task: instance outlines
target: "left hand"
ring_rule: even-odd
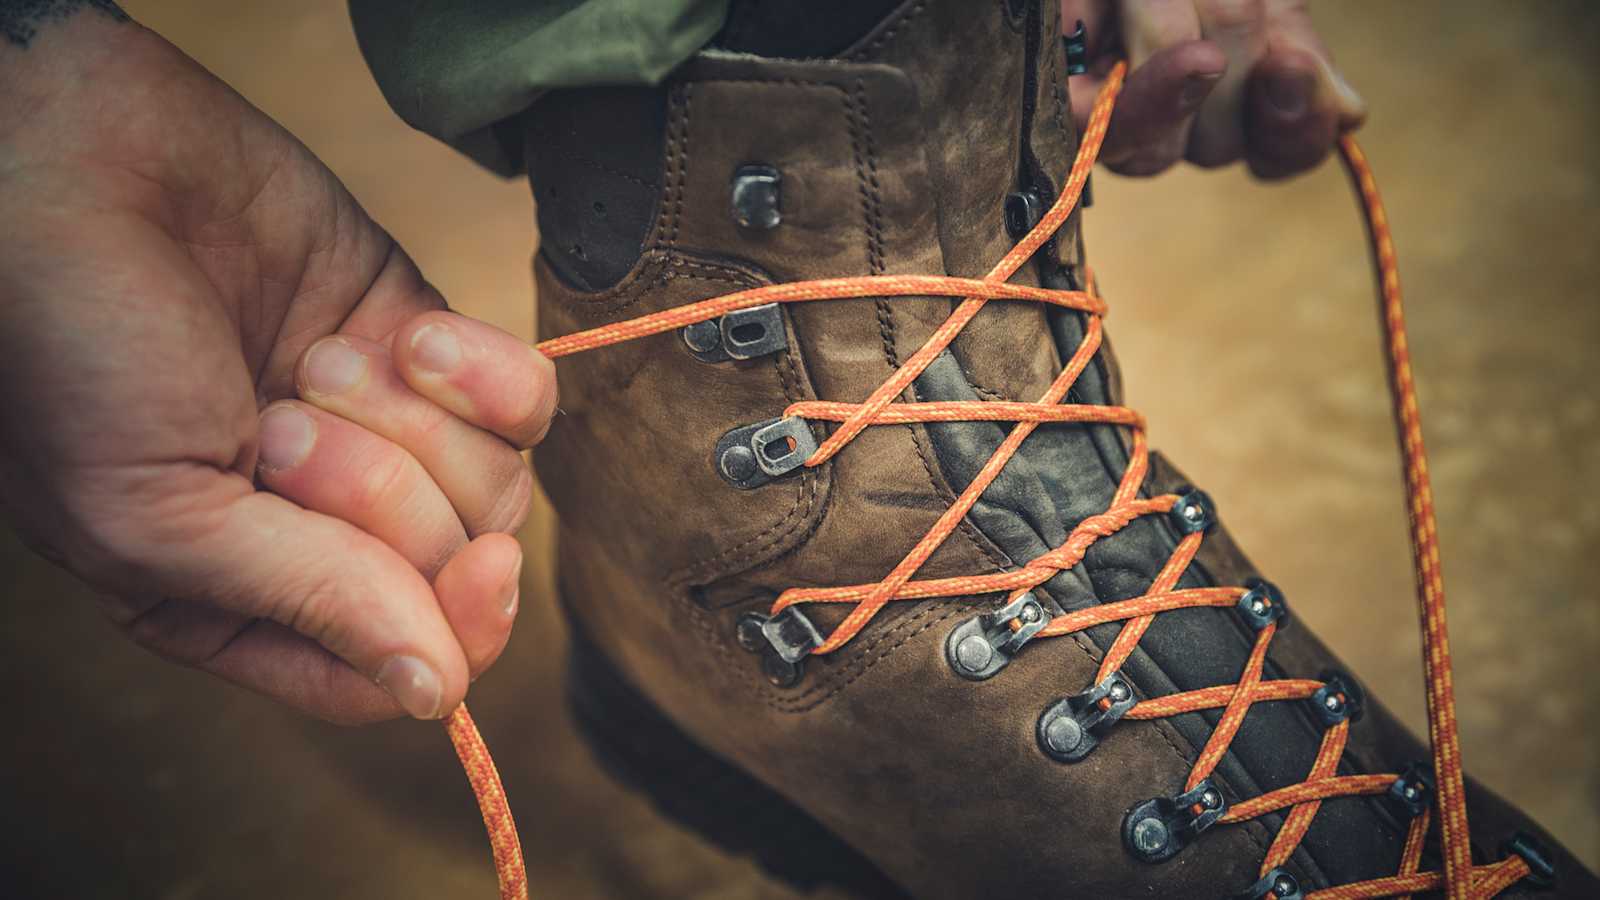
[[[1063,29],[1070,34],[1080,19],[1088,30],[1089,72],[1069,80],[1072,106],[1082,128],[1105,74],[1117,59],[1126,58],[1131,69],[1114,114],[1100,159],[1111,170],[1128,175],[1154,175],[1183,159],[1204,167],[1217,167],[1243,159],[1258,178],[1282,178],[1312,169],[1326,157],[1340,133],[1358,127],[1365,115],[1365,103],[1341,75],[1313,25],[1304,0],[1061,0]]]

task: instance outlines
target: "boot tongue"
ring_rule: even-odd
[[[951,1],[909,5],[861,44],[869,59],[889,63],[904,71],[917,90],[928,166],[938,208],[938,240],[947,274],[983,278],[1019,239],[1007,230],[1005,207],[1008,194],[1033,190],[1041,213],[1053,202],[1072,165],[1077,143],[1066,102],[1065,63],[1056,3],[1030,3],[1020,20],[1009,17],[1010,4]],[[1106,507],[1116,483],[1100,462],[1120,449],[1114,428],[1045,426],[1032,434],[969,513],[968,519],[1019,565],[1063,543],[1071,526]],[[1029,302],[990,301],[913,386],[920,401],[1040,400],[1083,338],[1082,317]],[[926,426],[947,481],[958,488],[972,482],[1011,427],[999,422],[931,423]],[[1078,256],[1078,215],[1074,213],[1046,246],[1009,279],[1015,283],[1068,287]],[[1080,376],[1067,402],[1107,403],[1112,395],[1108,368],[1093,364]],[[1054,599],[1064,607],[1094,603],[1094,593],[1080,573],[1068,572],[1050,584]]]
[[[887,63],[903,70],[917,89],[927,162],[938,211],[938,238],[946,275],[983,278],[1018,240],[1006,228],[1005,201],[1011,193],[1032,190],[1043,210],[1070,168],[1076,143],[1067,106],[1057,3],[1027,3],[1021,16],[1012,17],[1010,3],[974,3],[967,0],[938,0],[905,5],[844,56],[851,59]],[[1035,400],[1045,392],[1063,362],[1052,339],[1044,307],[1034,303],[991,301],[950,347],[976,394],[987,399]],[[1053,272],[1076,260],[1077,215],[1057,232],[1057,238],[1010,278],[1014,283],[1039,284],[1040,269]]]

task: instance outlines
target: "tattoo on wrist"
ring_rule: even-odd
[[[39,32],[40,27],[49,23],[65,21],[85,9],[94,10],[117,21],[126,22],[131,18],[111,0],[0,0],[0,36],[13,45],[27,48]]]

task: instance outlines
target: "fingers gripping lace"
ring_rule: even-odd
[[[1091,275],[1083,292],[1012,285],[1006,281],[1062,226],[1076,205],[1100,148],[1127,66],[1119,63],[1104,81],[1061,195],[1034,228],[981,280],[938,276],[874,276],[825,279],[753,288],[546,341],[537,348],[552,358],[662,333],[762,304],[844,299],[943,296],[964,298],[930,338],[862,403],[805,401],[793,403],[784,414],[838,425],[805,464],[816,467],[831,459],[868,427],[939,421],[1006,421],[1016,423],[966,489],[884,579],[873,584],[789,589],[777,598],[772,613],[803,603],[850,603],[855,607],[814,652],[829,653],[848,643],[890,602],[940,597],[975,597],[1005,592],[1011,601],[1081,561],[1091,545],[1143,517],[1165,514],[1181,499],[1176,496],[1139,497],[1150,466],[1142,416],[1124,407],[1060,403],[1102,345],[1105,308]],[[1443,889],[1451,900],[1492,896],[1529,874],[1529,865],[1516,854],[1491,865],[1472,866],[1433,508],[1403,321],[1397,263],[1382,204],[1365,158],[1352,138],[1340,138],[1340,152],[1363,202],[1380,282],[1380,311],[1389,363],[1391,395],[1401,442],[1424,647],[1429,727],[1444,864],[1442,872],[1418,872],[1431,813],[1412,819],[1397,875],[1319,890],[1309,896],[1345,900]],[[1128,429],[1131,458],[1106,511],[1080,521],[1062,544],[1013,572],[919,580],[914,575],[953,531],[1033,430],[1047,421],[1108,424]],[[991,299],[1051,304],[1085,314],[1085,338],[1037,402],[895,402]],[[1250,708],[1258,702],[1304,701],[1324,685],[1317,680],[1263,680],[1264,663],[1277,626],[1263,626],[1237,682],[1140,701],[1124,717],[1149,720],[1220,707],[1222,715],[1192,766],[1185,789],[1200,785],[1224,757]],[[1124,623],[1101,663],[1097,683],[1123,666],[1156,616],[1175,609],[1236,606],[1246,589],[1235,587],[1175,589],[1205,537],[1198,531],[1182,538],[1145,595],[1056,616],[1036,636],[1062,636],[1109,623]],[[1234,804],[1218,822],[1237,823],[1288,808],[1261,867],[1262,876],[1290,859],[1324,800],[1385,793],[1398,775],[1339,775],[1337,769],[1350,732],[1348,719],[1329,728],[1305,781]],[[463,709],[449,721],[490,829],[504,898],[526,896],[517,839],[489,758]]]

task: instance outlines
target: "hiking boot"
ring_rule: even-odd
[[[831,3],[857,32],[731,26],[659,89],[592,89],[551,94],[532,109],[524,138],[544,243],[536,265],[542,338],[564,337],[764,286],[847,276],[905,276],[902,293],[751,305],[670,328],[558,359],[563,412],[534,459],[559,519],[559,585],[576,637],[572,689],[579,717],[604,758],[677,816],[799,884],[836,883],[861,896],[1284,897],[1441,866],[1436,836],[1421,844],[1435,783],[1428,753],[1288,610],[1284,592],[1262,580],[1219,523],[1216,504],[1143,443],[1141,423],[1123,402],[1079,236],[1082,174],[1065,84],[1071,64],[1053,2]],[[1468,782],[1473,848],[1480,875],[1566,896],[1600,896],[1600,883],[1538,827],[1483,787]],[[990,300],[926,366],[916,357],[963,302],[910,277],[991,275],[1065,196],[1072,214],[1002,279],[1016,296]],[[941,404],[946,418],[873,424],[838,446],[856,407],[913,360],[920,370],[896,404]],[[938,522],[978,478],[982,496],[943,530]],[[893,571],[900,599],[858,606]],[[1341,786],[1326,798],[1275,793],[1306,782]],[[990,457],[1031,428],[996,476]],[[1051,419],[1024,408],[1044,398],[1068,410]],[[997,411],[987,422],[970,412],[980,400]]]

